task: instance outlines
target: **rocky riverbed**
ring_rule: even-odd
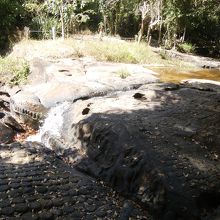
[[[47,62],[41,69],[33,70],[30,76],[30,84],[18,89],[3,91],[3,86],[0,95],[1,118],[0,123],[1,128],[0,137],[1,142],[0,155],[1,194],[0,207],[0,218],[5,219],[15,218],[20,219],[165,219],[219,219],[220,191],[219,161],[220,125],[220,88],[218,83],[211,81],[191,80],[180,84],[158,83],[157,74],[138,65],[99,63],[87,59],[73,60],[67,58]],[[50,118],[50,127],[43,126],[39,141],[19,143],[15,141],[15,136],[30,132],[21,121],[35,128],[43,125],[43,120]],[[61,111],[52,111],[60,106],[66,101],[65,108]],[[126,76],[120,74],[122,69],[127,71]],[[37,60],[35,68],[42,62]]]
[[[114,191],[89,176],[79,172],[65,164],[54,152],[37,143],[14,143],[9,145],[0,145],[0,199],[0,219],[25,219],[29,220],[34,219],[128,219],[128,215],[132,219],[150,219],[149,215],[142,209],[133,202],[120,196]]]

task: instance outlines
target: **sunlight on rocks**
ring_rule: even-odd
[[[3,163],[12,164],[27,164],[34,161],[37,162],[37,161],[39,162],[43,161],[43,157],[42,156],[32,155],[30,153],[23,149],[21,149],[14,151],[10,151],[4,150],[0,151],[0,158],[5,162]]]

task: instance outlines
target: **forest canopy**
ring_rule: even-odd
[[[39,39],[44,39],[51,38],[51,28],[56,26],[57,34],[64,37],[68,37],[74,34],[86,31],[92,33],[96,33],[100,31],[107,35],[117,35],[127,38],[136,38],[138,41],[143,40],[150,44],[164,46],[167,48],[180,47],[185,43],[192,45],[195,51],[204,55],[219,56],[220,46],[220,7],[219,0],[148,0],[144,1],[136,0],[0,0],[0,47],[2,51],[18,38],[18,33],[23,30],[25,26],[36,32],[31,33],[31,37]]]

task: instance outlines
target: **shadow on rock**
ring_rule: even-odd
[[[149,84],[138,89],[123,93],[119,93],[101,98],[95,98],[74,103],[64,116],[63,135],[64,143],[69,143],[72,147],[67,146],[58,153],[68,162],[75,166],[80,170],[105,181],[115,188],[119,192],[128,196],[139,203],[154,214],[156,219],[207,219],[219,216],[217,211],[220,204],[220,168],[219,164],[220,122],[220,110],[219,106],[220,96],[218,92],[167,84]],[[89,106],[90,111],[86,114],[82,114],[83,110]],[[60,144],[61,148],[66,145]],[[56,145],[55,143],[54,150],[56,151]]]
[[[22,220],[37,219],[119,219],[123,220],[128,219],[127,215],[133,219],[151,219],[148,213],[147,213],[131,201],[127,200],[120,196],[111,189],[99,183],[92,178],[68,166],[61,160],[49,149],[38,143],[30,143],[28,142],[23,144],[15,143],[8,145],[0,145],[0,215],[2,219],[12,219],[17,218]]]

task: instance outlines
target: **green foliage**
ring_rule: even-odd
[[[180,45],[179,43],[177,47],[180,52],[187,53],[191,53],[195,52],[195,46],[194,46],[190,43],[181,43]]]
[[[44,3],[44,4],[48,14],[54,18],[58,21],[60,21],[62,36],[63,38],[65,34],[65,32],[72,33],[73,33],[79,30],[79,26],[84,23],[86,23],[88,19],[89,21],[89,16],[88,14],[93,12],[92,9],[84,9],[88,2],[90,2],[89,0],[85,1],[78,1],[58,0],[49,0]]]
[[[10,37],[14,34],[16,27],[19,27],[19,22],[21,22],[22,16],[24,12],[22,6],[21,2],[18,0],[0,0],[0,52],[1,52],[7,48],[9,45],[10,47]]]
[[[51,38],[51,28],[55,25],[58,36],[78,33],[82,30],[89,30],[96,31],[100,30],[99,25],[100,23],[104,24],[102,30],[103,34],[118,35],[125,37],[133,37],[138,34],[141,26],[141,16],[139,8],[141,0],[0,0],[0,49],[9,45],[16,31],[27,25],[32,30],[36,30],[42,32],[32,34],[32,36],[40,38]],[[196,52],[202,52],[202,50],[207,50],[207,55],[211,55],[215,56],[219,54],[220,43],[219,39],[220,33],[220,13],[219,0],[146,0],[146,3],[150,6],[159,4],[158,8],[150,7],[150,11],[147,15],[143,25],[145,26],[143,35],[147,35],[147,40],[151,36],[152,42],[157,42],[170,49],[179,42],[190,42],[197,48]],[[159,13],[155,12],[159,9]]]
[[[143,43],[139,44],[135,42],[127,42],[119,40],[109,41],[111,40],[107,40],[105,41],[85,41],[79,44],[78,42],[69,42],[69,43],[74,49],[73,48],[74,52],[73,55],[77,57],[87,56],[91,56],[97,59],[97,60],[113,62],[134,63],[142,63],[146,64],[153,63],[158,63],[163,62],[159,55],[156,54],[149,49],[146,43]]]
[[[168,56],[166,55],[165,51],[162,51],[159,53],[161,58],[165,60],[168,60]]]
[[[20,67],[16,70],[15,70],[13,78],[11,79],[10,84],[15,85],[20,85],[25,83],[30,72],[30,68],[28,64],[25,62],[23,62]]]
[[[14,85],[18,85],[23,84],[25,83],[30,72],[30,68],[28,63],[25,60],[21,59],[16,59],[8,57],[4,58],[0,58],[0,75],[1,81],[7,84]]]
[[[126,68],[121,68],[121,69],[117,71],[117,75],[118,74],[120,78],[125,79],[131,75],[128,69]]]
[[[136,34],[139,28],[139,24],[140,16],[136,14],[136,10],[138,5],[140,1],[138,0],[117,0],[113,1],[103,0],[99,0],[99,9],[102,15],[102,19],[104,24],[105,30],[106,33],[115,35],[120,34],[121,36],[128,37],[132,37]]]
[[[165,0],[164,5],[163,11],[164,29],[165,27],[164,39],[169,47],[173,46],[176,39],[179,39],[184,36],[187,42],[191,42],[198,48],[206,48],[215,47],[220,45],[219,39],[220,33],[220,25],[219,27],[220,19],[220,9],[218,0],[211,0],[207,1],[201,0],[191,0],[181,1]],[[209,48],[209,52],[211,51]]]

